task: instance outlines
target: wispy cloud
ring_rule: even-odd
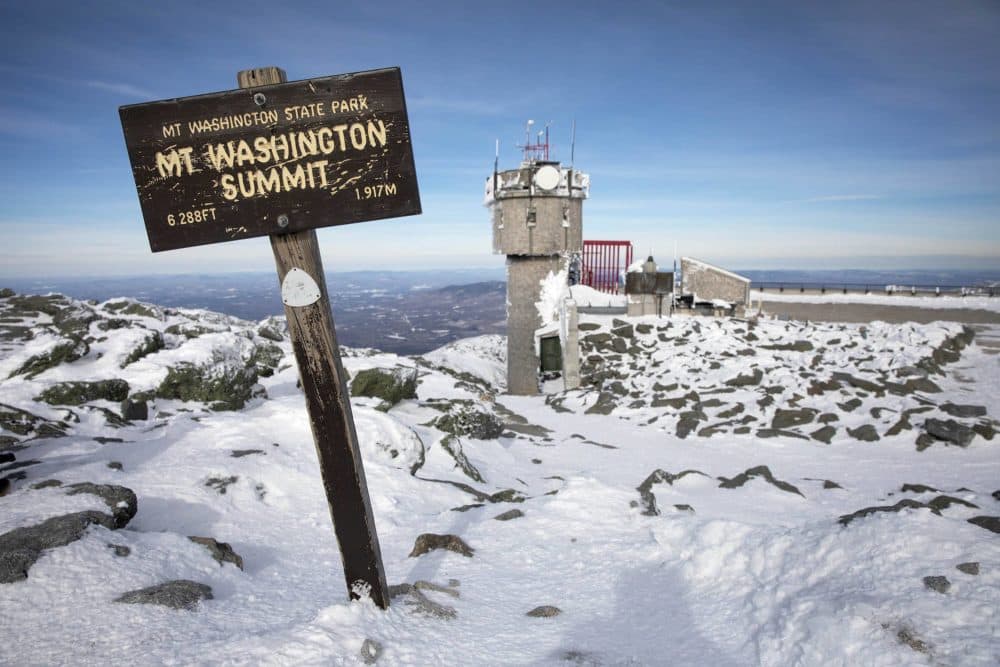
[[[884,198],[878,195],[864,194],[846,194],[842,195],[828,195],[796,200],[791,201],[798,203],[814,203],[837,202],[860,201],[878,200]]]
[[[96,89],[114,93],[122,96],[143,98],[148,99],[155,97],[155,94],[147,90],[127,83],[102,81],[98,80],[87,80],[82,82],[85,86]]]
[[[415,109],[424,109],[449,113],[454,113],[484,115],[501,115],[506,113],[504,106],[495,102],[470,99],[444,98],[435,96],[431,97],[412,97],[407,100],[408,107]]]

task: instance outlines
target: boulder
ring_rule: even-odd
[[[721,482],[718,488],[731,489],[737,488],[742,486],[752,479],[760,477],[777,488],[783,491],[796,494],[804,497],[800,490],[791,484],[775,478],[767,466],[756,466],[745,471],[730,479],[723,477],[718,478]]]
[[[810,437],[826,444],[830,444],[834,435],[836,434],[836,428],[829,425],[825,425],[819,429],[810,433]]]
[[[451,551],[466,557],[472,557],[475,551],[459,537],[452,534],[442,534],[425,533],[420,535],[416,538],[414,546],[410,552],[409,557],[418,557],[431,551],[441,549]]]
[[[557,616],[562,613],[559,607],[548,605],[541,605],[527,612],[526,616],[537,618],[547,618]]]
[[[944,576],[925,576],[923,579],[924,586],[930,590],[943,594],[947,593],[951,585],[950,581]]]
[[[992,516],[977,516],[966,520],[970,523],[995,533],[1000,533],[1000,517]]]
[[[924,423],[924,427],[925,431],[936,439],[946,441],[962,447],[967,447],[972,441],[975,436],[974,430],[952,419],[944,420],[933,418],[928,418]]]
[[[982,417],[987,415],[986,407],[977,405],[964,405],[954,404],[949,401],[939,406],[942,411],[953,417],[966,418]]]
[[[89,353],[89,345],[82,339],[71,338],[59,343],[46,352],[37,354],[30,357],[19,367],[8,376],[13,377],[17,375],[23,375],[28,378],[32,378],[44,372],[61,364],[76,361]]]
[[[195,536],[189,536],[188,539],[207,548],[213,559],[217,561],[221,567],[225,561],[237,566],[241,570],[245,569],[242,557],[234,551],[229,543],[223,542],[219,542],[213,538],[209,537]]]
[[[855,428],[847,428],[847,433],[852,437],[860,441],[869,442],[878,441],[880,438],[876,429],[872,424],[865,424]]]
[[[181,363],[169,369],[166,377],[155,391],[155,396],[159,398],[187,401],[200,401],[206,403],[210,409],[218,411],[239,410],[243,408],[246,402],[255,396],[260,395],[257,389],[258,376],[253,367],[241,367],[231,364],[215,365],[217,364],[199,365],[187,363]]]
[[[787,409],[780,408],[776,410],[771,423],[771,428],[776,429],[784,429],[811,423],[819,411],[811,408]]]
[[[974,576],[978,575],[980,571],[980,562],[965,562],[957,565],[956,566],[957,569],[962,572],[969,575]]]
[[[129,386],[126,381],[119,379],[111,379],[88,382],[63,382],[52,385],[43,391],[35,400],[57,405],[80,405],[89,401],[104,400],[115,402],[121,402],[128,396]]]
[[[440,430],[458,436],[466,436],[474,439],[487,440],[498,438],[504,430],[504,426],[494,414],[475,405],[454,404],[448,413],[434,419],[431,424]]]
[[[725,382],[725,385],[733,387],[738,387],[759,385],[763,378],[763,371],[759,368],[755,368],[750,375],[740,374],[733,378]]]
[[[416,392],[418,372],[415,368],[400,368],[392,369],[373,368],[359,371],[353,379],[350,386],[352,395],[378,398],[382,399],[385,409],[390,408],[405,399],[414,399],[418,396]]]
[[[149,417],[149,411],[147,402],[143,400],[124,399],[120,405],[120,411],[122,419],[129,421],[146,421]]]
[[[155,604],[164,606],[174,609],[194,610],[200,601],[213,599],[213,594],[210,586],[189,580],[182,579],[169,581],[142,589],[126,592],[114,601],[117,602],[131,604]]]

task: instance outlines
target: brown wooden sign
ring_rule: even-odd
[[[154,252],[226,241],[421,213],[400,69],[389,68],[120,107],[119,111],[150,244]]]

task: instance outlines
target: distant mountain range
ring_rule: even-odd
[[[477,270],[409,271],[365,271],[330,273],[327,277],[340,344],[356,347],[372,347],[400,354],[420,354],[462,337],[506,332],[505,273],[503,267]],[[1,284],[23,294],[42,294],[56,292],[80,299],[104,300],[124,295],[170,307],[202,308],[253,321],[283,313],[278,282],[273,271],[252,273],[6,280]],[[1000,282],[1000,271],[945,271],[923,270],[900,271],[830,270],[736,270],[757,283],[784,283],[835,284],[972,286]]]

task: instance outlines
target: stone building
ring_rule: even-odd
[[[681,295],[690,297],[694,303],[724,301],[735,307],[747,307],[750,303],[750,279],[694,258],[681,257]]]
[[[567,270],[570,263],[582,251],[582,201],[589,195],[589,176],[555,161],[528,158],[527,154],[519,168],[495,173],[487,179],[484,203],[491,209],[494,253],[507,255],[507,287],[508,393],[524,395],[537,394],[540,362],[535,333],[543,323],[538,309],[542,281],[551,273],[555,275]]]

